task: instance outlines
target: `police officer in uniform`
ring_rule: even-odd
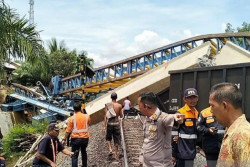
[[[139,96],[138,101],[139,108],[142,115],[146,116],[143,127],[144,131],[144,140],[142,149],[141,154],[139,159],[141,164],[144,167],[169,167],[173,166],[171,158],[172,157],[171,136],[171,131],[174,124],[174,120],[181,124],[183,120],[180,114],[173,114],[175,115],[164,113],[158,109],[155,94],[151,92],[143,93]]]
[[[222,143],[223,135],[224,137],[225,128],[224,126],[218,123],[211,112],[211,108],[209,107],[205,109],[201,111],[201,112],[198,119],[198,124],[197,128],[198,132],[202,135],[202,147],[205,153],[207,163],[208,167],[215,167],[216,165],[220,149]]]
[[[178,112],[185,115],[185,117],[184,122],[178,127],[177,131],[173,131],[172,134],[174,135],[173,152],[174,162],[177,158],[177,167],[192,167],[194,162],[194,159],[196,155],[196,150],[197,130],[197,126],[198,112],[195,107],[198,101],[198,97],[197,90],[194,88],[189,88],[184,91],[184,95],[183,100],[186,104],[181,108],[176,112]]]

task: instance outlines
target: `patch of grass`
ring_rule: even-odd
[[[24,133],[28,133],[35,134],[33,133],[44,134],[47,130],[47,129],[49,122],[45,121],[41,122],[33,125],[31,124],[23,124],[15,125],[5,137],[4,135],[3,142],[3,147],[5,154],[6,152],[5,157],[7,160],[16,159],[21,156],[25,154],[25,152],[17,152],[15,148],[19,145],[19,143],[13,140],[15,139],[19,139]]]

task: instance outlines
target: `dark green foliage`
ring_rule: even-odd
[[[22,152],[17,152],[15,148],[15,147],[19,145],[19,143],[14,141],[14,139],[19,139],[23,134],[28,133],[34,134],[35,133],[41,134],[43,135],[46,131],[47,133],[47,128],[49,123],[46,121],[40,122],[42,123],[32,125],[30,124],[23,124],[15,125],[6,136],[4,136],[3,140],[3,144],[4,152],[7,154],[5,155],[7,159],[14,155],[15,156],[19,156],[25,154]]]
[[[65,77],[75,74],[77,62],[77,57],[76,50],[70,51],[72,52],[68,52],[65,50],[59,50],[52,52],[50,55],[51,62],[52,66],[51,67],[53,76],[56,75],[62,75]]]
[[[45,56],[45,53],[41,44],[41,40],[39,36],[39,32],[35,30],[35,26],[33,25],[29,25],[28,20],[27,21],[24,17],[19,19],[19,15],[15,12],[15,10],[10,8],[3,2],[1,2],[0,5],[0,60],[0,64],[2,64],[7,61],[9,61],[10,57],[17,58],[25,58],[25,60],[32,63],[32,64],[38,62],[38,58]],[[0,69],[0,73],[4,72]]]
[[[250,23],[243,22],[242,26],[241,27],[237,27],[237,32],[250,32]],[[232,25],[229,23],[227,23],[226,26],[225,32],[228,33],[232,33],[236,32]],[[236,38],[236,42],[235,40],[234,43],[242,45],[241,44],[243,43],[242,38]]]
[[[250,23],[244,22],[243,22],[241,27],[237,27],[237,32],[250,32]],[[225,32],[227,33],[231,33],[235,32],[235,30],[231,24],[229,23],[227,23],[226,26]]]
[[[15,73],[17,73],[17,75],[13,75],[13,82],[22,84],[23,85],[27,86],[36,85],[36,82],[39,81],[40,81],[45,84],[48,84],[52,76],[53,75],[48,72],[49,70],[50,72],[49,63],[47,65],[45,64],[41,64],[33,65],[32,64],[27,62],[23,62],[20,67],[16,70],[15,69]],[[44,65],[46,65],[45,68]],[[47,68],[49,69],[46,69]]]
[[[225,32],[228,33],[233,33],[235,30],[230,23],[227,23],[226,26]]]
[[[238,27],[237,30],[239,32],[250,32],[250,23],[243,22],[242,27]]]

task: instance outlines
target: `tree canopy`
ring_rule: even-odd
[[[19,19],[19,15],[14,11],[16,10],[12,9],[2,1],[2,3],[0,3],[0,67],[3,68],[3,63],[10,60],[11,58],[15,58],[24,59],[29,62],[34,63],[38,62],[42,57],[46,56],[46,54],[42,45],[42,42],[39,36],[39,32],[35,30],[35,25],[29,25],[27,20],[23,17]],[[0,74],[2,71],[4,70],[0,70]]]
[[[35,85],[37,81],[41,81],[44,85],[48,85],[52,77],[57,75],[61,75],[65,77],[73,75],[76,73],[80,72],[79,68],[80,66],[80,56],[84,56],[87,65],[91,66],[92,68],[93,63],[93,59],[87,57],[87,52],[83,51],[78,55],[76,50],[75,49],[71,51],[67,49],[66,45],[63,40],[59,42],[55,39],[57,38],[52,38],[48,43],[48,47],[47,56],[42,59],[39,64],[33,65],[32,65],[28,62],[23,62],[21,67],[19,67],[16,71],[17,75],[13,77],[14,82],[21,83],[19,84],[26,85]]]
[[[8,62],[12,59],[17,60],[23,60],[19,62],[23,65],[17,69],[16,72],[19,75],[13,76],[13,80],[24,85],[34,85],[38,80],[42,81],[45,85],[49,82],[52,76],[57,75],[69,76],[75,74],[78,68],[79,64],[77,64],[79,59],[76,50],[70,51],[66,48],[66,44],[62,40],[59,44],[56,39],[57,38],[52,38],[48,45],[48,50],[47,52],[43,46],[43,42],[40,38],[39,33],[36,29],[35,25],[29,25],[28,21],[24,17],[20,18],[18,14],[3,1],[0,4],[0,74],[2,74],[4,65],[3,67],[4,62]],[[84,55],[88,65],[93,66],[93,59],[87,58],[87,52],[84,51],[79,54]]]
[[[243,22],[241,26],[242,27],[237,27],[237,29],[234,28],[233,27],[231,23],[227,23],[226,26],[225,32],[227,33],[231,33],[236,32],[236,29],[238,33],[239,32],[250,32],[250,23],[244,22]]]

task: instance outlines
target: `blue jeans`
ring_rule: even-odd
[[[82,167],[87,167],[87,154],[86,149],[88,145],[89,138],[72,138],[71,140],[72,152],[76,153],[75,154],[72,158],[72,167],[78,167],[78,161],[79,151],[81,151],[82,157]]]

